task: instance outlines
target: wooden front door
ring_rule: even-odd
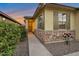
[[[28,20],[28,31],[31,32],[32,32],[33,28],[33,20]]]

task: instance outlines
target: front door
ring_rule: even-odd
[[[28,31],[31,32],[32,32],[33,28],[33,20],[28,20]]]

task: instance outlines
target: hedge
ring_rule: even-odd
[[[13,23],[1,22],[0,20],[0,56],[10,56],[14,54],[14,51],[16,47],[16,44],[21,41],[24,40],[25,36],[26,38],[26,32],[24,27]]]

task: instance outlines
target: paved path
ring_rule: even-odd
[[[14,56],[28,56],[28,46],[27,39],[25,39],[25,40],[19,43],[16,47],[15,51]]]
[[[39,40],[39,39],[36,38],[35,35],[31,34],[33,33],[28,33],[28,37],[29,49],[29,55],[32,56],[52,56],[52,55],[42,44]]]

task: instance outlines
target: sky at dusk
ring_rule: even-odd
[[[4,12],[5,13],[10,16],[11,16],[11,18],[15,19],[15,20],[24,25],[25,24],[23,20],[25,19],[22,17],[26,16],[32,16],[33,15],[35,11],[38,6],[38,4],[36,3],[31,4],[33,3],[0,3],[0,11]]]
[[[35,11],[38,6],[38,3],[0,3],[0,11],[1,11],[9,15],[10,16],[12,16],[14,18],[26,16],[32,16],[33,15]],[[64,3],[62,4],[75,7],[79,7],[79,3]]]
[[[63,5],[71,6],[74,7],[79,8],[79,3],[63,3]]]
[[[32,16],[33,15],[35,11],[38,6],[38,3],[0,3],[0,11],[1,11],[7,14],[13,18],[20,21],[21,23],[21,21],[24,22],[22,20],[24,16]],[[79,7],[79,3],[63,3],[63,4],[68,6],[77,7],[78,8]]]
[[[12,18],[22,17],[27,16],[32,16],[36,9],[38,5],[39,4],[26,3],[3,3],[1,4],[0,2],[0,11],[1,11],[9,15],[10,16],[12,16]]]

